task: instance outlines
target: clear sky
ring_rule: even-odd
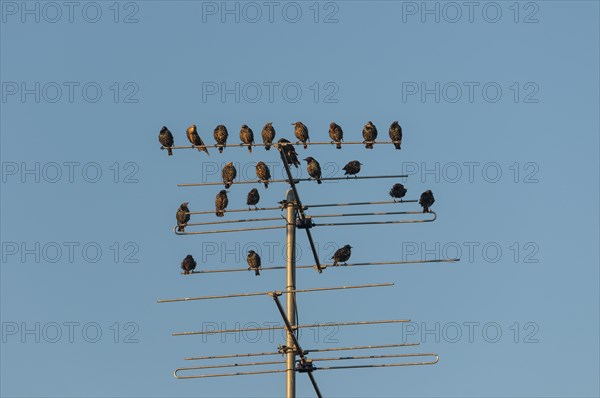
[[[380,145],[370,152],[361,146],[297,148],[300,155],[319,159],[327,176],[339,176],[345,163],[356,158],[364,164],[361,175],[410,174],[406,180],[377,180],[299,185],[304,203],[388,200],[387,192],[394,181],[406,184],[409,200],[432,188],[438,220],[434,223],[312,229],[322,259],[327,261],[334,249],[349,242],[353,247],[352,262],[462,257],[457,264],[398,265],[298,271],[298,288],[393,282],[393,287],[298,295],[300,323],[409,318],[413,323],[306,330],[300,339],[305,349],[420,341],[422,345],[384,352],[436,352],[442,359],[434,366],[316,372],[315,376],[325,396],[599,396],[599,6],[597,1],[465,2],[340,1],[336,2],[205,2],[197,1],[69,2],[0,1],[2,199],[1,204],[1,396],[122,396],[281,396],[285,391],[283,374],[178,381],[171,374],[189,356],[272,351],[285,340],[267,334],[171,337],[172,332],[256,326],[281,321],[272,300],[266,297],[157,305],[156,299],[284,289],[284,271],[184,276],[177,267],[186,254],[193,254],[202,269],[244,267],[247,248],[258,248],[265,266],[285,264],[283,231],[176,237],[171,230],[179,203],[189,200],[191,211],[211,210],[218,187],[177,188],[177,183],[216,181],[223,163],[234,160],[243,179],[253,178],[253,163],[263,159],[281,177],[276,151],[227,149],[223,154],[178,150],[172,158],[159,149],[158,132],[164,124],[174,133],[176,144],[186,145],[185,128],[195,122],[202,137],[211,144],[214,126],[225,123],[235,143],[241,124],[248,124],[258,136],[263,125],[271,120],[280,137],[292,138],[292,123],[300,119],[309,127],[312,140],[327,140],[327,125],[334,120],[344,128],[346,140],[359,140],[363,124],[372,119],[384,140],[390,123],[398,119],[405,133],[401,151]],[[260,185],[261,206],[271,206],[285,197],[286,184],[272,184],[267,191]],[[249,186],[232,186],[229,208],[243,208]],[[312,264],[305,235],[299,233],[299,265]],[[314,396],[306,376],[298,374],[298,395]],[[411,202],[396,208],[418,210]],[[344,361],[340,365],[374,362]],[[280,217],[278,211],[260,216]]]

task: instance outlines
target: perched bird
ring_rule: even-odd
[[[340,263],[346,263],[349,259],[351,255],[351,248],[353,248],[349,245],[346,245],[341,248],[337,250],[332,258],[334,261],[333,266],[337,266],[339,262]]]
[[[257,209],[257,205],[260,199],[260,195],[259,194],[258,189],[254,188],[248,192],[247,199],[247,204],[250,210],[250,206],[255,206],[255,209]]]
[[[403,184],[399,183],[395,183],[392,187],[389,193],[389,194],[394,200],[403,198],[405,195],[407,191]]]
[[[308,129],[302,122],[298,121],[299,122],[293,123],[291,124],[295,126],[295,130],[294,133],[297,139],[304,144],[304,149],[307,149],[307,143],[305,142],[310,141]]]
[[[391,140],[397,142],[394,142],[395,148],[399,150],[401,149],[402,133],[402,129],[398,122],[399,121],[394,121],[391,125],[389,129],[389,136]]]
[[[284,154],[285,154],[289,164],[293,164],[297,169],[299,167],[300,163],[297,156],[297,151],[296,153],[295,149],[288,139],[282,138],[278,141],[278,143],[283,144],[288,144],[286,145],[282,145],[282,150]]]
[[[317,160],[311,157],[308,157],[304,159],[307,163],[307,169],[309,176],[316,179],[318,184],[321,184],[321,169],[320,165]]]
[[[209,155],[208,149],[207,148],[200,137],[197,131],[196,125],[192,124],[191,126],[187,128],[186,133],[187,137],[191,144],[197,147],[198,151],[202,152],[202,151],[206,152],[207,155]]]
[[[429,207],[431,207],[435,201],[433,194],[431,190],[427,190],[421,194],[419,201],[419,203],[423,208],[423,213],[428,213],[430,212]]]
[[[343,142],[343,131],[341,127],[334,122],[330,122],[329,132],[329,136],[332,140],[332,144],[334,142],[336,143],[336,147],[337,149],[341,149],[342,148],[341,143],[342,140]]]
[[[228,204],[228,200],[227,193],[228,191],[223,189],[216,195],[215,204],[216,212],[216,216],[221,217],[225,216],[224,215],[224,211],[226,208]]]
[[[235,167],[232,162],[229,162],[223,167],[222,172],[222,178],[226,189],[228,189],[233,183],[236,177],[237,173],[237,171]]]
[[[265,146],[265,150],[270,150],[271,144],[272,144],[276,134],[275,130],[272,125],[271,121],[264,126],[261,134],[262,136],[263,143]]]
[[[169,129],[165,126],[163,126],[160,131],[159,134],[159,140],[160,144],[168,150],[168,156],[172,156],[173,155],[172,148],[171,148],[174,144],[174,139],[172,134]]]
[[[227,128],[223,125],[219,125],[215,128],[214,133],[214,138],[218,145],[226,145],[228,134]],[[224,147],[223,146],[219,146],[219,152],[222,153],[224,149]]]
[[[181,264],[181,268],[183,269],[183,273],[184,275],[191,274],[194,269],[195,269],[197,264],[193,257],[193,256],[188,254],[184,259]]]
[[[181,204],[176,213],[176,218],[178,226],[178,230],[179,232],[183,232],[185,231],[185,227],[187,223],[190,219],[189,210],[188,206],[189,202],[185,202]]]
[[[256,174],[259,179],[264,183],[264,187],[268,189],[269,181],[271,177],[270,171],[268,167],[264,162],[260,161],[259,161],[256,166]]]
[[[375,126],[371,121],[367,121],[369,122],[364,126],[363,131],[363,137],[364,139],[363,143],[365,143],[365,148],[369,149],[373,149],[373,142],[376,140],[377,136],[377,130]]]
[[[240,134],[240,138],[243,143],[247,145],[248,145],[248,150],[250,154],[252,151],[252,144],[254,144],[254,135],[252,129],[245,124],[241,126]]]
[[[248,267],[249,270],[254,269],[255,271],[255,275],[257,276],[261,275],[259,271],[261,267],[261,259],[259,255],[253,250],[249,250],[247,257],[247,261],[249,268]]]
[[[355,175],[359,173],[360,172],[362,163],[356,160],[355,160],[348,162],[343,168],[344,172],[345,171],[344,175]]]

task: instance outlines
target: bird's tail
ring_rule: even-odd
[[[229,189],[231,186],[231,182],[225,182],[225,189]]]
[[[267,143],[266,145],[265,143],[265,150],[269,151],[267,150],[270,150],[271,146],[271,145]]]
[[[185,225],[179,224],[178,225],[178,232],[184,232],[185,230]]]
[[[373,149],[373,143],[371,142],[367,143],[366,142],[365,148],[369,149]]]
[[[219,149],[219,153],[223,153],[224,147],[220,146]]]
[[[255,270],[255,276],[259,276],[260,274],[259,270],[257,267]]]
[[[248,152],[251,153],[252,153],[252,147],[250,143],[248,146]]]
[[[423,208],[423,213],[427,213],[429,212],[429,208],[425,206]]]
[[[395,148],[395,149],[399,150],[401,149],[401,145],[400,142],[394,142]]]
[[[319,179],[317,179],[317,183],[320,184],[322,184],[322,181]]]
[[[264,183],[265,188],[268,189],[269,182],[267,181],[263,181]]]
[[[337,266],[338,264],[337,259],[334,258],[334,261],[332,266]]]
[[[221,210],[217,210],[216,212],[216,216],[218,217],[222,217],[224,216],[224,212]]]
[[[337,142],[336,144],[336,148],[339,149],[343,148],[342,147],[340,142]]]
[[[173,154],[172,149],[171,147],[167,147],[168,152],[168,156],[172,156]]]
[[[304,149],[307,149],[308,147],[307,143],[305,142],[303,143]]]
[[[209,156],[210,156],[209,152],[206,146],[203,146],[203,151]]]

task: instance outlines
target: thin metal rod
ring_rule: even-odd
[[[219,230],[197,231],[179,232],[175,226],[172,231],[177,235],[199,235],[206,234],[229,233],[233,232],[254,231],[265,230],[278,229],[282,229],[287,227],[280,224],[280,226],[271,226],[259,227],[245,228],[231,229]]]
[[[426,263],[452,263],[460,261],[459,257],[450,259],[443,259],[421,260],[394,261],[384,262],[349,263],[341,267],[358,266],[385,265],[417,264]],[[239,272],[248,272],[248,268],[235,268],[231,269],[224,269],[208,270],[192,271],[191,274],[205,274],[216,273]],[[286,268],[285,266],[274,266],[270,267],[261,267],[261,271],[282,270]],[[296,269],[312,269],[316,268],[316,265],[305,265],[301,266],[296,266]],[[324,269],[328,268],[328,264],[321,264],[321,268]]]
[[[341,322],[337,323],[333,322],[322,324],[316,323],[318,324],[296,325],[292,327],[295,329],[312,328],[319,327],[346,326],[379,324],[400,323],[406,323],[411,321],[408,319],[402,319],[398,320],[389,320],[367,321]],[[235,333],[259,331],[274,330],[280,330],[285,329],[285,326],[275,326],[271,327],[263,327],[239,329],[226,329],[211,331],[173,332],[172,336],[201,335],[207,334],[228,333]]]
[[[245,212],[267,211],[272,210],[281,210],[284,208],[280,206],[281,207],[273,207],[257,208],[235,209],[229,210],[227,209],[222,212],[226,213]],[[185,214],[194,215],[215,214],[215,210],[208,210],[206,211],[194,211],[188,212]]]
[[[313,223],[313,227],[332,226],[339,226],[362,225],[377,225],[390,224],[413,223],[417,223],[434,222],[437,218],[437,214],[431,210],[429,213],[424,213],[416,212],[413,214],[433,214],[433,218],[429,219],[417,220],[407,220],[385,221],[376,221],[354,222],[349,222],[327,223]],[[408,212],[412,215],[413,213]]]
[[[389,364],[383,364],[361,365],[338,366],[320,367],[315,367],[315,370],[329,370],[346,369],[369,368],[389,367],[408,366],[431,365],[439,363],[439,355],[431,353],[431,356],[435,356],[436,359],[434,361],[414,362],[401,363]]]
[[[240,363],[228,364],[210,365],[206,365],[190,367],[184,367],[176,369],[176,371],[183,371],[196,370],[207,369],[226,368],[233,367],[256,366],[269,365],[278,364],[282,364],[286,362],[281,360],[282,361],[270,361],[258,362]]]
[[[187,223],[185,227],[194,226],[212,225],[219,224],[242,223],[251,222],[274,221],[282,220],[282,217],[269,217],[265,218],[242,219],[227,220],[211,221],[205,222]]]
[[[231,376],[254,375],[263,374],[278,373],[282,373],[288,370],[270,370],[260,371],[242,372],[232,373],[212,374],[202,375],[180,376],[177,375],[178,371],[177,368],[174,373],[174,377],[178,379],[195,379],[199,378],[222,377]]]
[[[364,202],[358,202],[342,203],[320,204],[308,205],[304,205],[304,209],[314,208],[327,207],[351,206],[374,205],[396,204],[409,203],[417,203],[419,200],[399,200],[397,201],[386,201]],[[207,213],[214,213],[214,211],[210,211],[212,212]]]
[[[246,297],[256,296],[273,295],[290,294],[312,292],[336,290],[349,289],[365,288],[378,287],[393,286],[395,283],[382,283],[380,284],[375,284],[353,285],[333,287],[328,287],[305,289],[288,289],[283,292],[279,291],[271,292],[258,292],[222,295],[205,296],[186,298],[167,299],[157,300],[158,303],[174,302],[189,301],[227,298]]]
[[[308,372],[308,375],[317,396],[317,398],[322,398],[322,395],[314,377],[315,376],[311,373],[313,372]]]
[[[306,355],[319,352],[344,351],[371,349],[376,349],[402,347],[417,346],[421,344],[417,342],[418,343],[404,343],[396,344],[374,345],[347,347],[324,348],[318,349],[309,349],[302,351]],[[282,355],[282,352],[278,351],[274,351],[272,352],[251,353],[237,354],[232,354],[211,356],[189,357],[184,358],[184,360],[200,360],[223,359],[246,357],[265,356]]]
[[[401,354],[395,354],[373,355],[352,356],[340,357],[335,357],[311,358],[312,361],[328,361],[345,360],[368,359],[376,359],[391,358],[414,357],[433,356],[436,354],[428,353],[403,353]]]
[[[398,211],[396,212],[375,212],[353,213],[341,213],[327,214],[311,215],[310,218],[321,218],[342,217],[347,217],[370,216],[392,215],[423,214],[429,214],[416,211]],[[187,225],[193,225],[192,223]]]
[[[224,145],[218,144],[205,144],[204,146],[208,148],[246,148],[250,145],[242,143],[238,143],[234,144],[228,144]],[[322,142],[309,142],[301,145],[335,145],[337,142],[320,141]],[[173,146],[169,148],[177,150],[180,149],[195,149],[200,148],[196,146],[190,145],[188,146]],[[392,141],[368,141],[376,145],[385,144],[394,144],[400,142]],[[364,145],[366,142],[358,141],[351,141],[347,142],[342,142],[343,145]],[[274,143],[269,145],[275,146],[298,145],[294,141],[289,144]],[[266,145],[261,143],[255,143],[250,146],[257,147],[261,147]],[[166,149],[166,147],[162,146],[159,148],[162,150]]]
[[[319,179],[322,181],[360,180],[363,179],[380,179],[403,178],[408,178],[408,175],[379,175],[375,176],[366,176],[344,177],[325,177]],[[223,185],[223,182],[207,182],[205,183],[182,183],[176,185],[179,187],[209,186]],[[248,180],[246,181],[234,181],[231,185],[250,184],[263,184],[263,181],[259,180]],[[290,173],[290,178],[296,183],[311,181],[316,181],[312,178],[294,178]],[[269,184],[276,183],[289,183],[289,179],[275,179],[269,180]]]

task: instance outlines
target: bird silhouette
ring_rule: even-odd
[[[308,147],[306,142],[309,141],[309,135],[308,128],[301,122],[299,121],[291,124],[295,126],[295,128],[294,133],[297,139],[304,144],[304,150]]]
[[[355,176],[360,172],[362,163],[356,160],[355,160],[348,162],[343,168],[344,172],[345,171],[344,175],[355,175]]]
[[[265,150],[270,150],[272,144],[276,134],[276,132],[272,125],[272,122],[268,122],[263,128],[261,135],[262,135],[263,143],[265,146]]]
[[[433,204],[435,201],[433,194],[431,190],[427,190],[421,194],[419,201],[419,203],[423,208],[423,213],[429,213],[430,211],[429,207],[430,208]]]
[[[218,150],[221,154],[222,153],[227,142],[228,137],[228,133],[227,128],[223,125],[219,125],[215,128],[213,136],[216,142],[219,146]]]
[[[227,195],[228,191],[224,189],[223,188],[216,196],[215,200],[216,216],[219,217],[223,217],[224,215],[224,210],[227,208],[228,204],[228,197]]]
[[[334,261],[333,266],[338,266],[338,263],[344,263],[345,266],[351,255],[351,248],[353,248],[349,245],[346,245],[341,248],[337,250],[332,258]]]
[[[179,232],[183,232],[185,231],[185,227],[190,219],[189,209],[188,206],[189,202],[185,202],[181,204],[176,213],[176,218],[178,226],[178,230]]]
[[[259,161],[256,166],[256,174],[259,179],[263,182],[266,189],[268,189],[269,181],[271,177],[270,171],[268,166],[263,162]]]
[[[311,157],[308,157],[304,159],[307,163],[307,171],[310,177],[314,178],[316,179],[318,184],[321,184],[321,169],[320,165],[317,160]]]
[[[399,126],[398,121],[394,121],[391,125],[389,129],[389,135],[390,139],[395,142],[394,143],[395,149],[399,150],[401,149],[402,133],[402,129],[400,125]]]
[[[341,127],[334,122],[330,122],[329,132],[329,136],[332,140],[332,144],[334,142],[336,143],[336,147],[337,149],[341,149],[342,148],[341,143],[342,140],[343,142],[343,131]]]
[[[186,133],[187,137],[191,144],[197,147],[198,151],[202,152],[203,150],[208,156],[209,154],[208,150],[207,148],[197,132],[197,128],[195,124],[193,124],[187,128]]]
[[[248,253],[247,257],[247,261],[249,268],[248,267],[249,270],[254,269],[256,277],[260,275],[261,261],[261,259],[259,255],[254,250],[250,250]]]
[[[396,202],[396,199],[401,199],[406,195],[407,191],[403,184],[399,183],[395,183],[392,187],[389,193],[389,194]]]
[[[236,177],[237,173],[237,171],[235,167],[232,162],[229,162],[223,167],[222,172],[222,178],[226,189],[230,188],[234,181]]]
[[[297,168],[298,168],[300,164],[297,153],[291,142],[284,138],[282,138],[277,142],[284,145],[281,145],[282,151],[286,156],[286,157],[288,164],[292,164]]]
[[[369,122],[364,126],[363,131],[363,137],[364,139],[363,143],[365,143],[365,148],[369,149],[373,149],[373,142],[376,140],[377,136],[377,130],[375,126],[371,121],[367,121]]]
[[[181,264],[181,266],[184,275],[191,274],[194,269],[195,269],[197,264],[193,257],[193,256],[188,254],[184,259]]]
[[[252,146],[254,143],[254,135],[252,129],[245,124],[241,126],[240,134],[240,138],[243,143],[247,145],[248,145],[248,152],[252,154]]]
[[[159,141],[162,146],[167,149],[168,153],[168,157],[173,155],[172,148],[171,148],[174,144],[174,139],[172,134],[169,129],[165,126],[163,126],[160,131],[159,134]]]
[[[247,204],[250,210],[250,206],[255,206],[255,209],[258,209],[256,205],[257,205],[260,199],[260,196],[257,188],[253,188],[248,192],[247,199]]]

